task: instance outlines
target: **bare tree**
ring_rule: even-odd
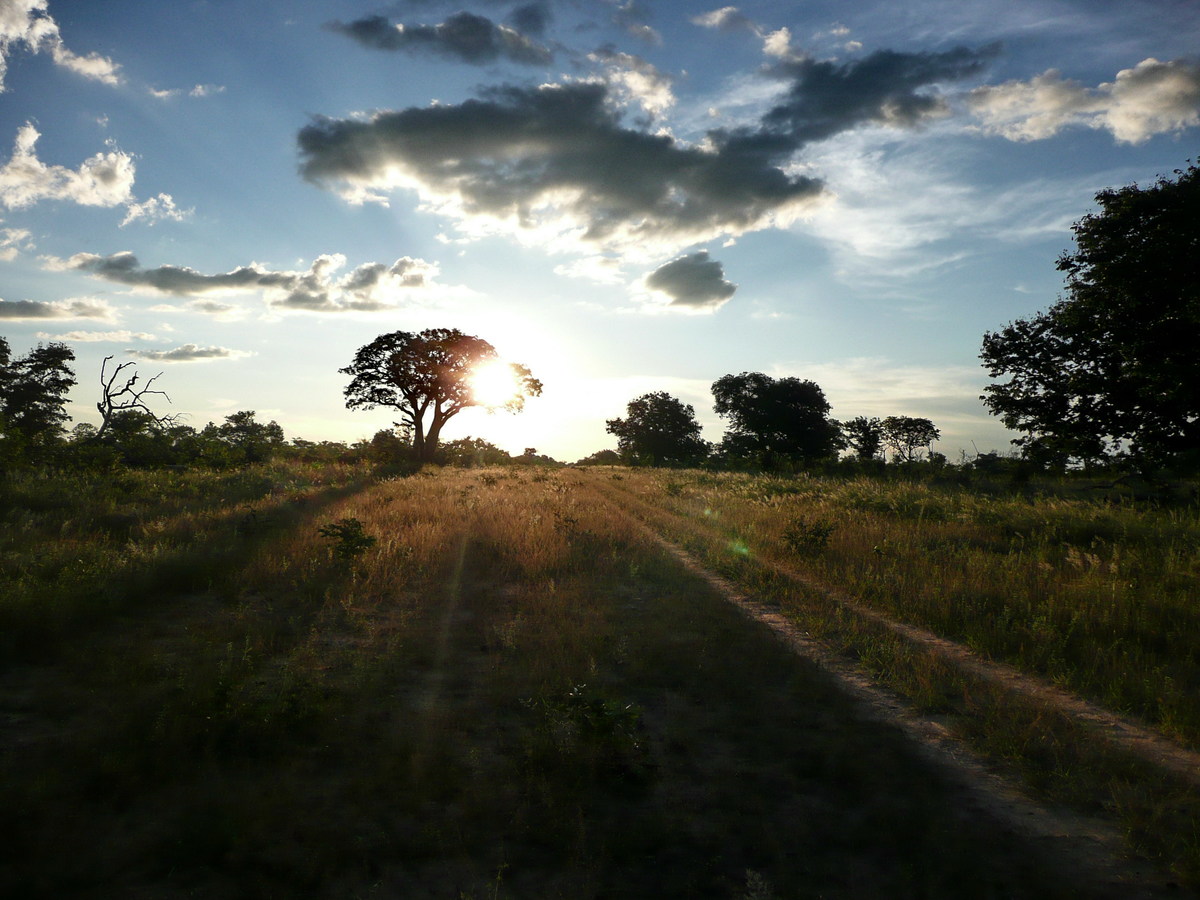
[[[139,390],[136,386],[140,377],[136,371],[126,376],[124,382],[118,387],[118,382],[125,370],[133,366],[133,362],[122,363],[109,375],[106,370],[108,362],[114,358],[110,355],[103,360],[100,379],[102,395],[96,406],[102,417],[102,422],[94,437],[98,439],[104,434],[118,413],[131,410],[143,412],[150,417],[157,426],[165,428],[176,423],[180,415],[160,416],[151,410],[143,398],[149,395],[161,395],[170,403],[170,398],[164,391],[152,389],[152,385],[163,373],[151,377]]]

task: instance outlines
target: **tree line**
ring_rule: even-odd
[[[980,398],[988,410],[1021,435],[1013,441],[1026,465],[1045,470],[1118,465],[1144,472],[1166,469],[1200,471],[1200,170],[1191,165],[1142,189],[1136,184],[1097,193],[1098,210],[1073,224],[1076,251],[1060,255],[1056,267],[1065,274],[1065,293],[1047,311],[984,334],[980,358],[992,381]],[[530,448],[517,458],[477,438],[441,445],[440,434],[447,421],[471,405],[518,412],[543,386],[523,364],[502,361],[490,343],[452,328],[385,333],[362,347],[342,373],[352,377],[344,392],[348,409],[390,408],[400,416],[394,427],[356,445],[285,440],[279,424],[258,422],[253,411],[240,411],[198,430],[154,413],[148,399],[167,395],[125,364],[101,371],[100,425],[79,424],[67,435],[66,395],[76,383],[69,346],[51,342],[16,358],[0,336],[0,466],[52,461],[66,454],[73,461],[138,465],[195,464],[225,466],[255,462],[285,452],[308,459],[338,459],[351,452],[417,464],[467,461],[553,463]],[[712,384],[715,412],[726,420],[727,430],[716,446],[704,441],[692,407],[664,392],[646,393],[628,402],[625,415],[605,422],[619,448],[589,457],[656,466],[711,465],[780,469],[810,466],[848,450],[859,461],[880,461],[889,450],[893,462],[946,461],[930,447],[941,434],[930,419],[907,416],[834,420],[822,389],[812,381],[746,372],[724,375]],[[505,380],[500,391],[483,391],[478,378],[484,370]]]

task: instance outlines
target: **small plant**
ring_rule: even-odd
[[[362,522],[356,518],[344,518],[335,523],[331,523],[323,526],[318,530],[321,535],[337,542],[333,548],[333,552],[336,557],[343,560],[352,560],[363,553],[375,544],[377,539],[365,533]]]
[[[810,523],[804,517],[798,517],[790,522],[785,528],[783,534],[783,542],[794,552],[804,554],[818,553],[825,548],[836,526],[831,522],[821,519],[815,520]]]
[[[684,486],[680,482],[674,481],[669,481],[664,486],[664,490],[668,497],[678,497],[683,494]]]

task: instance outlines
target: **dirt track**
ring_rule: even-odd
[[[863,718],[899,728],[912,740],[924,758],[950,776],[960,786],[966,803],[1015,832],[1052,847],[1087,896],[1137,897],[1192,896],[1149,863],[1131,858],[1119,829],[1111,823],[1042,805],[1029,798],[1016,784],[998,774],[937,721],[912,711],[901,698],[876,683],[858,666],[813,640],[775,609],[752,599],[727,580],[700,564],[691,554],[656,531],[645,519],[649,516],[673,516],[625,491],[592,482],[608,500],[617,504],[636,522],[644,534],[749,617],[767,626],[798,654],[816,663],[858,702]],[[1108,742],[1200,785],[1200,755],[1150,730],[1007,665],[982,658],[968,648],[919,628],[898,622],[809,580],[791,568],[772,564],[777,571],[805,587],[819,591],[840,606],[881,625],[912,642],[945,657],[963,670],[1092,725]]]

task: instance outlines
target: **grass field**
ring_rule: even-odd
[[[656,534],[772,606],[1041,799],[1110,821],[1184,893],[1200,884],[1197,785],[1098,737],[1095,727],[1000,687],[910,643],[880,621],[908,622],[1143,723],[1184,746],[1200,747],[1196,581],[1200,568],[1200,519],[1195,508],[1065,496],[992,494],[911,484],[618,469],[441,469],[381,481],[359,467],[278,465],[225,474],[131,473],[102,477],[10,475],[0,488],[3,776],[0,806],[13,826],[0,854],[0,892],[26,897],[1098,897],[1058,851],[982,814],[900,731],[864,717],[828,675],[741,613],[658,543]],[[1135,896],[1132,886],[1112,885],[1108,896]],[[876,619],[829,598],[848,597]]]

